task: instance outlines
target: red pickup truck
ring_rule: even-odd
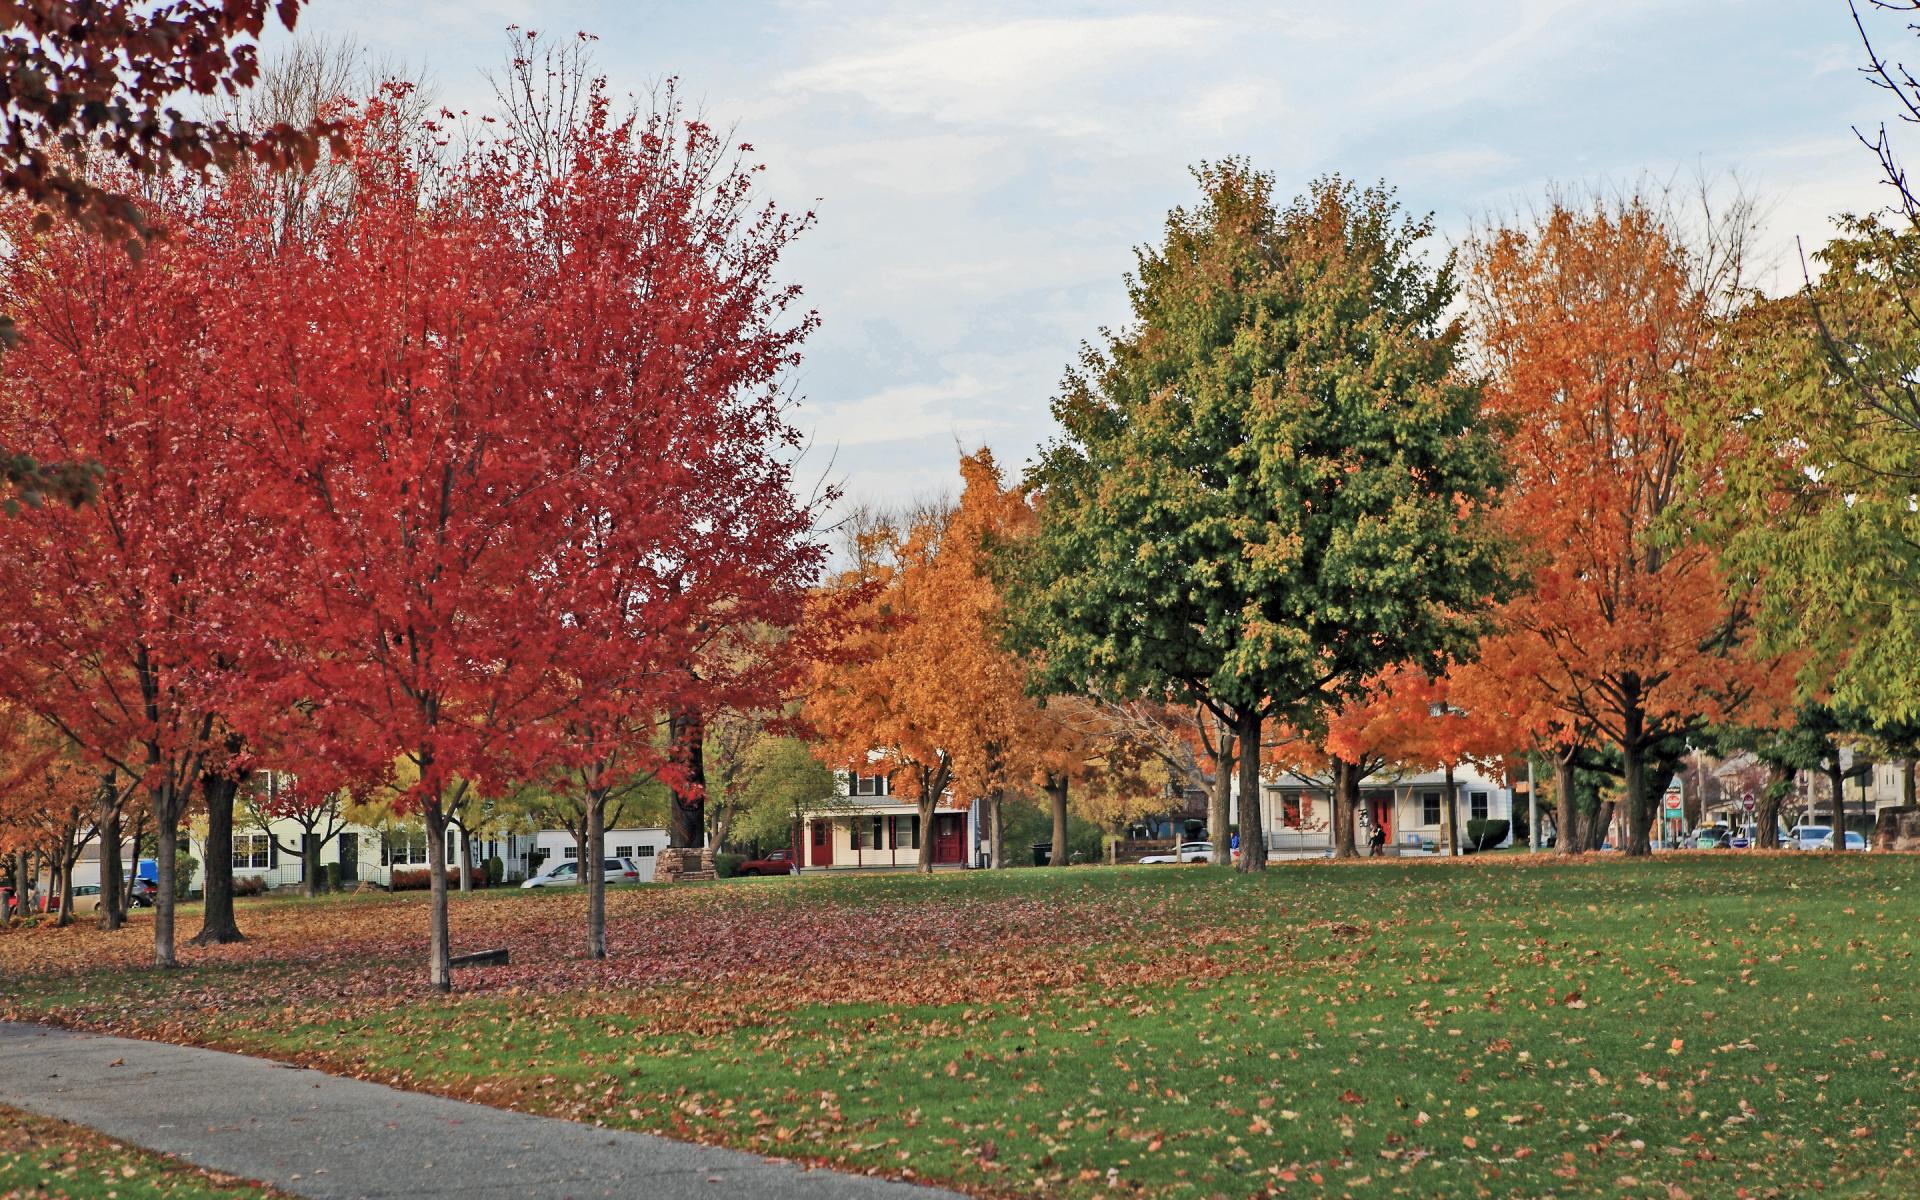
[[[799,867],[790,850],[783,849],[770,852],[762,857],[749,859],[740,865],[737,874],[741,876],[769,876],[799,874]]]

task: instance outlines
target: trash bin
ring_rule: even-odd
[[[1052,847],[1050,842],[1032,844],[1033,863],[1036,867],[1050,865]]]

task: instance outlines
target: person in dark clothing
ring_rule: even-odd
[[[1376,822],[1372,824],[1368,840],[1372,856],[1379,856],[1383,854],[1385,839],[1383,826]]]

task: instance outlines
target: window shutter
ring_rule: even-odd
[[[391,865],[391,833],[383,831],[381,835],[381,853],[380,858],[381,866],[386,867]]]
[[[266,835],[268,847],[268,869],[275,869],[279,868],[279,849],[277,841],[269,834]]]

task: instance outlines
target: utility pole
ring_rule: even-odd
[[[1537,852],[1540,848],[1539,811],[1533,755],[1530,749],[1527,756],[1527,770],[1529,809],[1529,852]]]

